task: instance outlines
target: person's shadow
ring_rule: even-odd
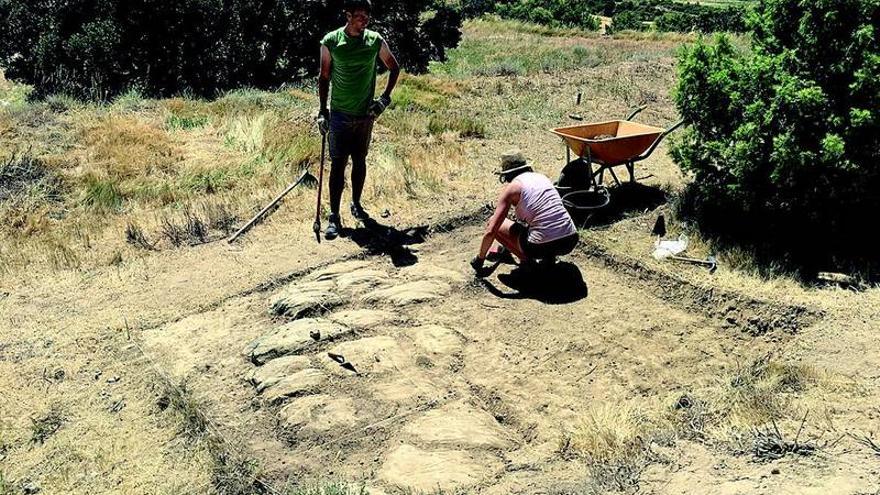
[[[381,224],[374,219],[370,218],[361,222],[362,226],[355,228],[343,228],[340,233],[341,237],[349,238],[372,255],[388,255],[396,267],[412,266],[418,262],[418,258],[407,246],[424,243],[428,231],[428,226],[422,226],[401,230]]]
[[[518,266],[508,273],[499,274],[497,278],[502,284],[516,292],[506,292],[498,288],[486,279],[481,279],[483,284],[491,294],[504,299],[533,299],[548,304],[569,304],[588,297],[589,290],[580,270],[577,266],[569,262],[561,261],[551,266],[527,269]]]

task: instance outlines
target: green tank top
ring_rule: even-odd
[[[352,37],[345,34],[344,27],[328,33],[320,43],[328,48],[332,57],[330,110],[338,111],[357,116],[368,115],[369,106],[374,96],[377,70],[377,59],[383,40],[377,32],[366,29],[362,37]]]

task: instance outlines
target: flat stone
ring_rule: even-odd
[[[354,260],[337,263],[314,272],[308,276],[308,280],[321,281],[334,281],[341,275],[357,271],[370,266],[369,262],[361,260]]]
[[[465,489],[481,482],[500,471],[501,463],[493,456],[481,453],[471,453],[463,451],[426,451],[410,445],[399,445],[388,454],[379,473],[379,480],[402,489],[432,493],[441,490]]]
[[[341,274],[336,278],[336,283],[339,290],[351,293],[360,293],[378,286],[389,282],[389,278],[387,273],[378,270],[370,269],[363,269],[348,273]]]
[[[327,318],[342,325],[355,329],[363,330],[393,323],[402,320],[397,314],[389,311],[369,309],[361,309],[357,310],[343,311],[328,315]]]
[[[277,383],[282,379],[299,371],[301,371],[309,367],[310,362],[309,358],[302,356],[287,356],[269,361],[265,364],[254,369],[248,376],[248,381],[254,385],[258,393],[262,392],[267,388]]]
[[[324,394],[300,397],[283,408],[279,413],[283,425],[287,428],[308,433],[324,433],[337,429],[350,427],[361,419],[358,413],[353,400],[347,397],[336,397]]]
[[[405,283],[391,287],[376,290],[370,293],[365,297],[365,301],[372,302],[388,303],[397,306],[404,306],[438,299],[446,295],[451,291],[451,287],[445,282],[433,280],[421,280]]]
[[[317,389],[326,382],[327,376],[324,372],[314,369],[305,369],[285,377],[265,390],[264,398],[272,404],[278,404],[289,398],[305,395]]]
[[[251,360],[259,365],[279,357],[294,354],[299,354],[315,345],[319,342],[330,341],[352,333],[350,328],[322,319],[309,319],[299,320],[283,325],[271,333],[259,338],[250,345],[249,355]]]
[[[408,372],[404,374],[392,374],[381,380],[370,384],[370,390],[375,398],[381,401],[401,406],[409,406],[424,401],[433,400],[447,393],[442,382],[431,375],[427,375],[417,371],[413,372]]]
[[[395,338],[383,336],[361,339],[342,343],[330,350],[328,354],[323,357],[323,361],[330,371],[342,375],[348,375],[354,372],[361,374],[375,374],[394,371],[400,371],[412,365],[408,357]],[[345,363],[332,359],[329,354],[341,357]],[[346,363],[351,366],[341,366]]]
[[[270,314],[296,319],[319,315],[343,303],[344,299],[338,294],[332,282],[319,282],[315,283],[298,284],[283,291],[270,299]]]
[[[468,282],[471,278],[468,273],[462,271],[458,271],[434,265],[429,265],[420,263],[401,269],[401,274],[411,280],[418,280],[435,279],[449,282],[455,284],[464,283]]]
[[[515,444],[510,434],[501,427],[490,413],[459,402],[426,413],[406,426],[402,431],[420,445],[435,447],[459,448],[468,449],[511,449]]]
[[[463,338],[454,331],[440,326],[431,325],[407,329],[407,334],[420,349],[428,353],[438,355],[443,355],[452,354],[460,351],[463,346]]]

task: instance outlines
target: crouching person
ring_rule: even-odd
[[[503,155],[501,172],[497,172],[502,183],[507,184],[500,193],[494,213],[488,222],[478,256],[470,262],[479,277],[489,276],[494,268],[485,266],[487,256],[495,241],[518,258],[522,266],[531,266],[537,262],[549,265],[555,262],[556,257],[570,253],[577,245],[579,238],[574,222],[564,206],[561,197],[549,178],[534,171],[519,151],[511,151]],[[506,215],[511,207],[515,208],[516,222],[509,220]]]

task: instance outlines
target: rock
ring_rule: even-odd
[[[389,281],[388,275],[381,271],[369,269],[364,269],[349,273],[340,274],[336,280],[337,288],[341,291],[345,291],[351,293],[360,293],[386,283]]]
[[[379,473],[379,480],[405,490],[410,490],[420,492],[435,493],[439,490],[448,490],[465,489],[479,483],[498,472],[502,467],[498,459],[486,454],[474,454],[463,451],[445,451],[435,452],[425,451],[410,445],[400,445],[388,454]]]
[[[37,482],[27,482],[22,486],[22,490],[24,494],[29,495],[33,495],[41,492],[41,485]]]
[[[314,369],[305,369],[283,378],[276,383],[265,390],[264,397],[270,404],[278,404],[289,398],[308,394],[318,388],[326,382],[327,376],[324,372]]]
[[[456,271],[446,268],[434,265],[417,264],[402,269],[400,273],[411,280],[421,280],[434,279],[440,281],[446,281],[453,284],[462,284],[466,283],[471,279],[467,273]]]
[[[422,373],[408,371],[405,375],[399,374],[388,375],[386,379],[371,384],[370,389],[374,397],[381,401],[401,406],[410,407],[415,404],[426,401],[434,400],[448,393],[444,388],[444,383],[431,374],[427,376]]]
[[[386,303],[398,306],[403,306],[438,299],[448,294],[451,290],[450,286],[445,282],[430,280],[419,280],[373,291],[365,297],[365,302],[375,302]]]
[[[287,428],[297,430],[306,433],[324,433],[337,429],[351,426],[361,419],[352,399],[347,397],[334,397],[329,395],[321,394],[299,398],[283,408],[279,413],[283,425]]]
[[[409,424],[404,429],[404,434],[413,439],[418,444],[426,446],[471,449],[480,449],[485,448],[506,450],[512,448],[515,444],[512,438],[496,421],[492,415],[487,412],[476,409],[464,403],[456,403],[434,410],[430,411]]]
[[[331,372],[344,375],[354,372],[361,374],[375,374],[393,371],[399,371],[411,365],[406,354],[395,338],[384,336],[379,336],[342,343],[330,350],[328,354],[344,358],[344,360],[326,357],[323,361]],[[346,363],[350,366],[339,366]]]
[[[270,314],[296,319],[319,315],[343,303],[343,298],[337,293],[333,282],[319,282],[307,284],[298,284],[278,294],[270,299]]]
[[[327,318],[339,324],[355,329],[364,330],[400,321],[401,319],[397,314],[389,311],[369,309],[362,309],[358,310],[344,311],[328,315]]]
[[[302,356],[286,356],[268,361],[265,365],[255,368],[249,375],[247,380],[256,387],[258,393],[262,393],[267,388],[274,385],[284,378],[309,367],[310,361],[308,357]]]
[[[319,281],[334,281],[341,275],[353,272],[370,266],[369,262],[361,260],[354,260],[334,264],[314,272],[308,276],[308,280]]]
[[[406,330],[407,334],[419,348],[430,354],[441,355],[453,354],[461,350],[463,345],[463,338],[458,334],[452,330],[442,327],[434,325],[429,325]]]
[[[330,341],[352,333],[352,329],[323,319],[302,319],[283,325],[271,333],[259,338],[250,345],[249,355],[251,360],[259,365],[279,357],[292,354],[298,354],[314,346],[319,342]]]

